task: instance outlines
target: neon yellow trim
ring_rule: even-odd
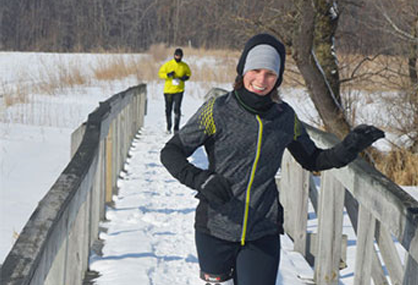
[[[294,140],[298,140],[297,139],[301,134],[301,128],[300,124],[301,124],[295,112],[294,121]]]
[[[199,117],[200,121],[200,128],[204,129],[204,133],[210,136],[216,133],[216,126],[214,122],[213,115],[213,108],[215,100],[215,98],[211,98],[204,106]]]
[[[241,241],[241,246],[245,245],[245,242],[247,227],[249,213],[250,197],[250,192],[254,178],[259,158],[261,150],[261,146],[263,130],[263,124],[259,116],[257,115],[256,114],[256,118],[259,124],[259,128],[257,146],[256,154],[255,159],[253,164],[250,178],[249,182],[247,186],[246,195],[245,209],[244,216],[243,227]]]

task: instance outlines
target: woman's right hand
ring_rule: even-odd
[[[201,193],[209,203],[215,206],[219,206],[223,205],[231,200],[233,196],[230,183],[226,178],[221,175],[214,173],[212,173],[204,180],[198,188],[199,193]]]

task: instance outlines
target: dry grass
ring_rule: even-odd
[[[82,68],[78,62],[70,62],[70,63],[59,61],[55,64],[54,63],[55,68],[51,68],[49,64],[41,61],[42,70],[40,78],[41,82],[36,85],[38,92],[53,95],[58,91],[67,88],[73,88],[77,86],[84,85],[90,82],[90,79],[85,76],[82,71]]]
[[[208,82],[227,83],[231,83],[231,87],[235,79],[236,73],[236,64],[234,60],[230,58],[224,58],[222,61],[210,66],[206,65],[190,64],[190,66],[192,73],[193,80],[197,81]]]
[[[107,60],[103,60],[103,59],[99,61],[97,66],[92,68],[93,72],[94,79],[101,80],[99,81],[104,81],[119,80],[128,77],[132,75],[138,75],[140,69],[140,65],[138,61],[132,58],[127,59],[127,58],[121,55],[114,55]]]
[[[3,82],[0,89],[0,95],[3,99],[3,103],[6,108],[16,104],[28,103],[29,101],[29,95],[30,93],[28,87],[27,87],[22,84],[12,87]]]
[[[389,178],[396,183],[400,185],[418,186],[418,154],[414,154],[404,149],[396,148],[398,149],[392,149],[389,153],[385,154],[380,154],[380,158],[376,160],[376,168],[378,169]]]

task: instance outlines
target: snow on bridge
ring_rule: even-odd
[[[145,125],[140,134],[134,141],[130,150],[130,157],[126,163],[124,172],[118,182],[119,192],[114,198],[114,206],[107,208],[106,216],[107,220],[101,224],[104,230],[99,234],[104,243],[101,254],[93,254],[90,258],[90,269],[98,272],[100,276],[94,280],[94,284],[134,284],[149,285],[184,284],[199,284],[199,272],[198,261],[194,241],[194,212],[198,201],[194,198],[195,192],[180,183],[170,176],[160,162],[159,157],[160,150],[170,137],[164,133],[165,127],[165,122],[163,101],[153,98],[149,98],[147,115],[145,119]],[[283,235],[281,261],[277,284],[290,284],[294,285],[305,284],[296,276],[300,274],[309,275],[313,274],[307,264],[301,261],[301,256],[297,253],[292,251],[293,246],[290,239]],[[201,102],[186,97],[184,103],[185,118],[193,113]],[[204,152],[200,148],[192,157],[193,163],[204,168],[206,161]]]

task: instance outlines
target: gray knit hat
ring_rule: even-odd
[[[279,54],[276,49],[272,46],[267,44],[262,44],[254,47],[248,52],[243,70],[243,74],[250,70],[257,69],[267,69],[272,71],[279,75],[280,73],[281,59]]]
[[[241,55],[236,69],[237,71],[238,77],[242,77],[244,75],[243,71],[247,58],[249,52],[254,48],[259,45],[269,45],[276,49],[280,56],[280,64],[278,78],[275,85],[275,88],[281,85],[283,78],[283,74],[285,67],[286,54],[285,47],[278,39],[273,36],[269,34],[257,34],[248,40],[245,46]]]

